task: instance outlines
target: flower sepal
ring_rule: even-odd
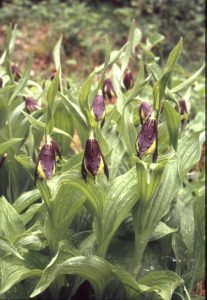
[[[150,116],[148,116],[141,128],[140,132],[138,135],[136,144],[137,152],[138,157],[141,159],[143,155],[148,155],[148,154],[152,155],[152,159],[154,163],[156,163],[158,154],[157,146],[158,144],[157,122],[153,114]]]
[[[99,90],[93,101],[91,109],[91,115],[93,119],[96,122],[100,122],[101,124],[101,128],[104,124],[105,118],[105,100],[103,94],[101,90]],[[93,127],[95,127],[94,125]]]
[[[37,179],[43,179],[47,180],[51,179],[54,174],[55,174],[56,166],[56,156],[58,156],[61,160],[61,154],[59,145],[53,140],[49,140],[48,142],[43,145],[40,151],[36,165],[34,183],[36,184]]]
[[[82,162],[82,171],[81,169],[83,179],[86,181],[88,175],[93,177],[95,181],[96,176],[104,172],[105,176],[106,174],[107,179],[109,179],[109,172],[108,167],[99,146],[98,142],[95,138],[91,137],[86,141],[86,142],[84,154]]]

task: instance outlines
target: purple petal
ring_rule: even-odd
[[[147,118],[142,127],[137,139],[137,144],[138,156],[141,158],[144,153],[152,146],[154,141],[155,141],[156,145],[155,149],[156,151],[157,143],[157,123],[155,119],[150,117],[148,118]]]
[[[103,90],[102,90],[104,98],[107,100],[112,100],[115,96],[116,98],[116,96],[113,86],[111,79],[108,78],[104,80],[103,85]]]
[[[102,155],[101,157],[101,152],[97,141],[94,139],[88,139],[86,143],[85,150],[84,159],[84,163],[86,170],[87,170],[95,177],[97,174],[100,166]]]
[[[45,144],[42,148],[39,155],[39,159],[38,160],[41,165],[43,171],[47,179],[49,179],[52,177],[55,165],[55,150],[52,144]]]
[[[126,70],[124,75],[123,82],[126,89],[127,90],[131,89],[133,87],[134,83],[134,81],[131,71],[127,70]]]
[[[152,109],[149,103],[147,102],[142,102],[139,107],[139,112],[140,122],[142,126],[146,118],[150,115],[151,115],[152,111]]]
[[[103,96],[104,95],[96,95],[96,97],[95,97],[92,105],[92,109],[95,116],[96,120],[97,121],[101,120],[104,116],[105,110],[105,100]]]
[[[31,113],[39,109],[40,109],[40,107],[36,101],[37,100],[35,100],[31,97],[24,97],[26,111],[29,113]]]

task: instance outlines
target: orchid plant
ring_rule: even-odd
[[[106,38],[105,60],[102,65],[96,67],[81,85],[72,83],[62,74],[60,53],[62,36],[54,47],[53,56],[56,73],[44,82],[39,83],[30,79],[33,58],[29,58],[25,71],[20,72],[17,65],[13,65],[12,58],[15,42],[16,29],[9,29],[6,49],[0,59],[0,265],[0,299],[77,299],[82,292],[82,299],[140,300],[145,299],[199,299],[192,295],[195,287],[204,276],[204,179],[202,169],[196,172],[193,167],[199,161],[204,140],[203,130],[192,132],[185,121],[190,118],[189,102],[194,97],[193,84],[203,71],[204,65],[194,74],[187,78],[174,79],[174,74],[179,73],[178,61],[183,45],[182,37],[171,53],[165,66],[161,69],[159,58],[153,54],[153,47],[161,42],[160,35],[158,40],[143,42],[134,21],[132,22],[127,43],[119,50],[112,51]]]

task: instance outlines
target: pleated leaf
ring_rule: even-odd
[[[178,152],[179,162],[179,166],[181,177],[185,176],[186,174],[200,158],[201,154],[201,148],[202,144],[204,141],[201,135],[197,133],[196,133],[190,136],[185,136],[179,140],[177,154]]]
[[[29,79],[32,66],[32,56],[30,56],[30,58],[28,60],[26,68],[21,78],[18,83],[18,84],[14,90],[14,91],[9,101],[9,106],[15,98],[17,96],[18,96],[25,87]]]
[[[142,189],[141,192],[142,197],[135,206],[132,212],[134,221],[135,239],[137,260],[137,264],[135,267],[135,274],[137,274],[139,270],[142,256],[147,244],[152,236],[155,229],[157,227],[163,216],[165,216],[169,210],[172,201],[181,184],[178,170],[178,166],[177,161],[174,159],[166,163],[165,161],[164,169],[162,164],[154,169],[150,175],[151,181],[148,177],[147,170],[143,168],[145,167],[139,168],[140,163],[137,167],[137,173],[139,189]]]
[[[160,110],[161,100],[163,99],[167,85],[173,71],[181,53],[183,42],[182,37],[179,42],[176,46],[172,51],[169,56],[164,72],[160,78],[154,85],[153,90],[154,98],[154,102],[153,106],[156,111]]]
[[[178,93],[182,90],[187,88],[192,85],[192,84],[196,79],[203,71],[205,67],[205,64],[203,64],[192,76],[180,84],[176,86],[169,91],[172,93]]]
[[[40,193],[38,189],[36,189],[34,190],[28,191],[22,194],[17,198],[13,204],[13,206],[16,210],[19,214],[40,198]]]
[[[150,239],[150,241],[152,241],[160,239],[169,234],[171,234],[177,231],[178,230],[177,228],[173,228],[169,226],[163,222],[159,222],[152,235]]]
[[[42,271],[36,267],[35,262],[35,260],[40,259],[40,255],[36,257],[33,253],[30,257],[30,260],[22,260],[16,257],[9,255],[5,256],[4,258],[0,259],[0,295],[1,295],[8,291],[11,287],[25,279],[32,277],[37,277],[41,276]]]
[[[67,183],[63,182],[59,182],[58,187],[53,196],[51,200],[51,204],[52,224],[49,218],[47,220],[45,226],[45,232],[50,244],[56,252],[58,247],[59,241],[63,240],[67,234],[69,228],[74,218],[86,200],[86,197],[82,195],[82,194],[77,188],[72,186],[69,182],[65,182]]]
[[[17,249],[7,238],[0,236],[0,256],[2,256],[6,254],[11,254],[21,259],[23,259],[23,258],[20,253],[19,253]]]
[[[3,197],[1,197],[0,200],[0,221],[1,219],[0,226],[0,235],[6,237],[9,241],[14,242],[17,237],[25,232],[24,224],[23,223],[20,217],[16,211],[8,201]]]
[[[167,300],[171,299],[173,292],[177,287],[183,283],[183,279],[180,277],[175,273],[171,271],[155,271],[157,272],[152,272],[138,280],[138,284],[143,286],[142,287],[143,292],[144,291],[151,292],[153,291],[159,295],[161,299],[166,300]],[[146,290],[145,288],[144,286],[146,286]]]
[[[47,115],[46,128],[45,126],[46,133],[50,134],[53,132],[54,122],[54,110],[53,105],[54,107],[54,101],[58,90],[59,84],[59,71],[58,71],[55,76],[51,83],[47,93],[47,100],[48,106]]]
[[[105,256],[111,240],[118,228],[139,198],[138,189],[136,178],[136,172],[135,167],[125,174],[118,177],[112,181],[109,187],[107,195],[107,200],[105,208],[104,208],[102,224],[102,234],[101,243],[99,246],[99,250],[101,255]]]
[[[0,143],[0,155],[10,148],[11,147],[16,144],[21,142],[22,140],[22,138],[13,138],[11,139],[6,142]]]
[[[178,138],[179,129],[180,123],[180,116],[178,112],[172,106],[169,102],[165,101],[163,102],[164,112],[164,113],[167,125],[170,138],[170,141],[175,151],[177,150]]]
[[[95,292],[97,296],[100,296],[104,289],[106,285],[110,280],[112,275],[110,269],[110,265],[104,260],[96,256],[83,256],[79,254],[78,250],[74,249],[69,245],[63,242],[59,245],[59,249],[56,256],[52,260],[46,268],[43,273],[41,278],[31,296],[34,297],[41,293],[54,281],[56,277],[65,274],[71,274],[80,276],[89,281],[93,287]]]
[[[44,133],[44,131],[46,124],[42,122],[41,121],[36,119],[32,116],[28,114],[25,112],[23,112],[23,113],[28,121],[29,121],[32,126],[43,133]],[[60,129],[53,127],[52,134],[60,134],[65,136],[72,140],[73,140],[73,137],[66,132]]]

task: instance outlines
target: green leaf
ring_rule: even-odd
[[[150,241],[152,241],[160,239],[169,234],[176,232],[178,230],[177,228],[173,228],[162,222],[159,222],[152,235],[150,239]]]
[[[61,68],[60,55],[61,46],[62,40],[62,36],[61,36],[55,46],[53,50],[53,58],[55,65],[56,70],[57,70]]]
[[[29,174],[32,179],[34,178],[35,168],[35,166],[31,158],[27,156],[23,155],[17,155],[19,156],[15,156],[15,160],[23,166],[23,167]]]
[[[147,78],[140,82],[140,78],[138,74],[138,76],[132,89],[131,89],[127,92],[126,97],[125,106],[130,102],[136,99],[133,98],[137,96],[141,93],[141,92],[145,86],[149,81],[151,77],[151,73]]]
[[[198,197],[194,203],[193,207],[194,217],[194,242],[193,253],[191,259],[192,259],[190,265],[190,274],[189,278],[188,291],[191,292],[196,283],[197,283],[205,277],[205,208],[204,210],[205,204],[205,199],[202,197]]]
[[[11,147],[16,144],[21,142],[23,139],[21,138],[13,138],[9,140],[9,141],[1,143],[0,146],[0,155],[3,153]]]
[[[43,199],[45,204],[46,204],[49,214],[51,213],[51,202],[50,202],[52,195],[51,190],[46,181],[44,180],[38,179],[36,185],[38,188],[40,192],[42,199]]]
[[[86,184],[81,175],[81,166],[80,164],[70,169],[66,172],[62,173],[58,180],[57,185],[67,184],[72,186],[76,188],[84,194],[91,205],[92,206],[90,206],[94,215],[98,218],[102,215],[103,205],[106,202],[105,195],[103,187],[102,187],[91,178],[88,178]]]
[[[180,123],[180,116],[178,112],[172,106],[169,102],[165,101],[163,102],[164,112],[164,113],[168,129],[170,138],[170,141],[175,151],[177,150],[178,138]]]
[[[23,259],[23,258],[20,254],[16,248],[7,238],[0,236],[0,256],[2,256],[2,251],[5,252],[7,253],[5,254],[11,254],[21,259]]]
[[[102,293],[105,287],[110,280],[112,276],[110,269],[110,265],[104,260],[99,257],[95,256],[79,256],[71,257],[76,253],[69,253],[70,252],[65,250],[65,253],[56,255],[43,273],[41,278],[33,292],[30,297],[34,297],[41,293],[45,290],[56,277],[65,274],[72,274],[80,276],[88,280],[91,284],[98,299],[100,299]],[[62,260],[67,256],[68,260]]]
[[[116,50],[111,52],[110,56],[110,60],[108,64],[108,67],[115,63],[119,58],[121,55],[125,50],[128,44],[128,41],[120,50]],[[97,67],[95,67],[95,68],[91,75],[95,76],[93,75],[100,73],[103,69],[105,65],[105,63],[103,63],[103,64]]]
[[[71,116],[71,115],[68,109],[63,101],[61,101],[57,106],[54,111],[54,123],[56,127],[62,130],[63,130],[71,135],[73,135],[73,122]],[[70,143],[68,140],[68,138],[62,135],[60,135],[56,137],[56,141],[60,146],[61,144],[61,150],[62,156],[67,155],[68,153],[68,148],[70,147]]]
[[[80,106],[83,112],[86,112],[84,111],[89,110],[88,101],[88,97],[90,92],[91,86],[94,80],[95,75],[93,74],[91,74],[83,84],[81,88],[79,96],[79,100]]]
[[[154,169],[152,169],[150,173],[147,170],[144,163],[140,162],[137,165],[137,170],[138,184],[141,198],[135,206],[132,211],[133,218],[134,222],[135,238],[137,262],[134,273],[137,274],[140,268],[141,264],[141,259],[144,251],[149,240],[152,236],[155,229],[158,225],[161,220],[169,211],[172,200],[180,187],[180,179],[178,171],[178,163],[174,158],[164,163],[164,161],[158,165],[155,165]],[[155,164],[151,164],[152,166]]]
[[[157,271],[155,272],[151,272],[145,276],[138,280],[138,285],[142,286],[142,290],[148,292],[155,292],[159,295],[161,299],[166,300],[168,300],[172,298],[173,292],[177,287],[183,283],[183,279],[176,274],[175,272],[169,271]]]
[[[200,158],[201,154],[201,148],[203,141],[200,137],[200,133],[196,133],[190,136],[185,136],[179,140],[177,154],[178,152],[179,161],[180,161],[179,165],[181,177],[184,177],[187,173]]]
[[[4,294],[7,291],[13,286],[19,282],[25,279],[32,277],[40,276],[42,272],[41,270],[36,268],[35,263],[35,259],[36,261],[39,257],[34,256],[32,253],[33,257],[30,261],[24,260],[22,260],[16,257],[12,257],[11,255],[8,255],[1,259],[0,260],[0,279],[1,277],[0,284],[0,295]]]
[[[30,73],[32,66],[32,61],[33,57],[31,56],[30,56],[27,63],[25,70],[21,78],[18,83],[18,84],[14,90],[14,91],[9,101],[9,105],[11,105],[12,101],[16,98],[25,87],[28,81],[30,74]]]
[[[22,113],[24,114],[26,118],[34,128],[42,132],[43,133],[44,133],[45,125],[46,127],[45,123],[41,122],[41,121],[36,119],[31,115],[30,115],[23,111]],[[52,134],[60,134],[65,136],[72,140],[73,140],[73,137],[64,131],[55,127],[53,127]]]
[[[10,25],[7,31],[7,38],[6,45],[6,49],[3,53],[0,59],[0,65],[2,65],[5,61],[6,58],[10,59],[10,57],[13,51],[14,51],[15,41],[17,33],[17,25],[15,24],[13,29],[11,25]]]
[[[45,233],[50,244],[55,253],[57,249],[59,242],[64,239],[67,234],[69,228],[74,218],[86,200],[86,199],[77,188],[72,186],[69,182],[59,181],[57,187],[53,196],[51,200],[51,208],[52,222],[48,218],[45,225]]]
[[[164,169],[164,167],[162,163],[158,164],[152,164],[148,167],[146,163],[137,158],[136,161],[136,166],[138,182],[139,190],[139,195],[141,200],[146,206],[148,202],[157,188]]]
[[[22,194],[17,198],[13,204],[13,206],[18,213],[20,213],[30,206],[32,204],[37,201],[40,197],[40,193],[38,189],[33,190],[29,191],[28,191]]]
[[[150,34],[149,41],[151,48],[152,48],[156,45],[162,42],[165,38],[162,34],[158,33],[153,33],[151,36]]]
[[[107,37],[106,36],[105,43],[105,64],[104,69],[106,69],[110,61],[110,54],[111,54],[109,42]]]
[[[155,83],[153,88],[154,100],[154,105],[153,103],[154,110],[158,111],[160,110],[161,102],[164,96],[167,85],[172,73],[174,69],[181,52],[183,44],[183,42],[182,37],[179,42],[176,46],[172,51],[169,56],[164,72],[159,80]]]
[[[58,90],[59,84],[59,71],[58,71],[55,76],[51,83],[47,93],[47,99],[48,105],[47,118],[46,125],[45,129],[47,134],[51,134],[53,132],[54,122],[54,110],[53,105],[54,107],[54,101]]]
[[[1,219],[0,226],[0,235],[6,237],[10,241],[14,242],[16,238],[20,235],[25,232],[24,224],[23,223],[20,217],[16,211],[15,210],[4,197],[0,197],[0,221]]]
[[[42,242],[38,236],[37,234],[42,232],[38,231],[40,232],[24,233],[15,243],[15,247],[18,248],[23,248],[31,250],[39,250],[44,247],[43,246]]]
[[[127,68],[129,61],[130,57],[132,53],[134,43],[135,33],[135,29],[136,29],[135,25],[135,21],[134,19],[131,23],[128,36],[128,41],[129,41],[126,48],[125,53],[125,55],[121,70],[123,74],[123,71]]]
[[[185,271],[187,267],[188,250],[182,238],[176,233],[174,233],[172,239],[172,248],[174,252],[176,260],[176,270],[175,270],[177,274],[182,276],[185,277]]]
[[[169,91],[172,93],[178,93],[182,90],[187,88],[192,85],[192,84],[200,74],[201,74],[205,67],[205,62],[192,76],[182,83],[176,86]]]
[[[111,240],[113,237],[116,231],[138,199],[139,198],[138,193],[138,188],[136,179],[135,174],[135,167],[125,174],[118,177],[113,180],[110,184],[108,189],[106,206],[105,206],[103,214],[102,227],[102,235],[101,242],[99,246],[100,255],[105,256]]]
[[[74,114],[78,117],[79,122],[82,121],[80,122],[84,123],[86,129],[87,124],[86,119],[79,106],[68,98],[67,96],[61,93],[60,94],[60,95],[66,104],[72,112]]]
[[[26,225],[31,221],[34,216],[39,214],[40,216],[41,212],[45,212],[45,208],[43,203],[37,203],[32,205],[25,211],[25,212],[20,215],[21,219],[25,226]]]

